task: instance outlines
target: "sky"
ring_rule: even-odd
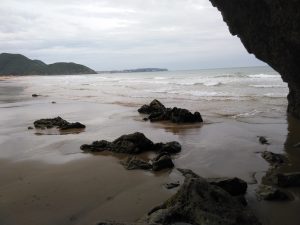
[[[151,67],[166,68],[173,70],[232,67],[265,65],[247,52],[237,37],[231,35],[218,10],[212,6],[209,0],[62,0],[1,0],[0,7],[0,52],[19,53],[33,59],[39,59],[47,63],[52,63],[60,61],[80,63],[97,70],[129,69]]]

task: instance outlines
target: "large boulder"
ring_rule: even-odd
[[[186,178],[183,184],[175,195],[159,206],[150,211],[146,221],[150,224],[160,223],[163,224],[186,224],[229,225],[259,225],[260,223],[249,209],[240,202],[238,198],[231,195],[220,187],[211,184],[201,177],[188,173],[185,173]]]

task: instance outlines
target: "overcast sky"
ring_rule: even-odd
[[[241,66],[264,65],[253,56],[247,53],[237,37],[231,36],[217,9],[212,7],[208,0],[62,0],[0,0],[0,52],[21,53],[30,58],[42,60],[47,63],[51,63],[59,61],[71,61],[83,64],[97,70],[124,69],[146,67],[159,67],[173,69],[190,69]]]

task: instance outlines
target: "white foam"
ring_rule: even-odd
[[[248,75],[249,78],[280,78],[280,75],[272,74],[255,74],[251,75]]]
[[[263,95],[266,97],[275,98],[286,98],[286,94],[282,93],[268,93]]]
[[[274,85],[264,84],[260,84],[262,85],[249,85],[250,87],[263,88],[284,88],[288,86],[285,85],[276,85],[272,84]]]

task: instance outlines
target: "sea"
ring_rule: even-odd
[[[149,103],[154,99],[158,99],[164,104],[169,107],[174,106],[188,108],[192,110],[196,110],[208,117],[227,117],[239,120],[247,118],[280,118],[284,117],[286,113],[288,88],[286,83],[283,82],[279,74],[270,67],[242,67],[238,68],[228,68],[195,70],[140,73],[113,73],[86,75],[35,76],[23,76],[14,78],[22,88],[24,101],[29,96],[34,93],[44,96],[50,96],[54,99],[67,100],[75,100],[134,106]],[[10,80],[0,84],[3,92],[9,91]],[[8,100],[6,95],[1,95],[0,102],[13,101],[12,95]],[[14,87],[17,82],[13,82]]]

